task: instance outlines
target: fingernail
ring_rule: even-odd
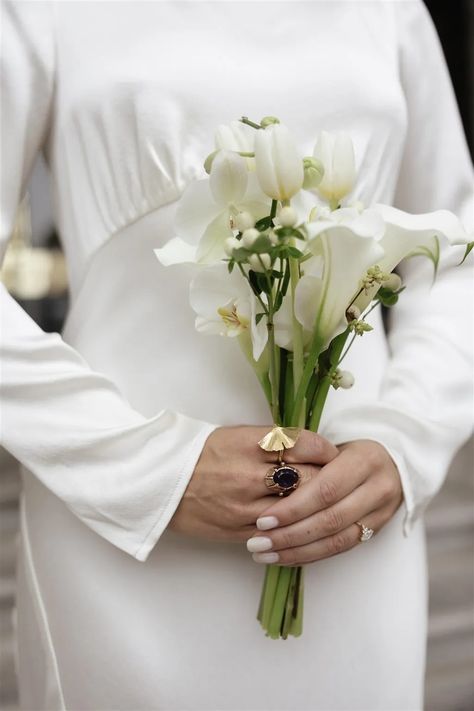
[[[256,520],[256,525],[259,530],[269,530],[278,526],[280,521],[274,516],[265,516],[260,518]]]
[[[260,563],[270,564],[278,562],[279,558],[279,554],[275,552],[269,553],[255,553],[251,556],[255,562]]]
[[[271,539],[267,537],[253,537],[247,540],[247,550],[252,553],[258,553],[256,552],[266,551],[271,549],[273,544]]]

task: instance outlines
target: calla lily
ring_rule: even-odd
[[[346,327],[345,312],[358,290],[360,280],[369,268],[380,261],[384,255],[384,251],[377,240],[372,237],[358,234],[347,226],[340,224],[331,224],[323,232],[310,242],[309,246],[315,257],[304,264],[304,274],[297,285],[295,295],[295,316],[307,331],[316,331],[326,344]]]
[[[256,321],[256,315],[261,309],[248,283],[239,272],[235,271],[229,274],[225,264],[217,264],[199,270],[191,282],[190,291],[190,303],[196,314],[195,326],[197,330],[207,334],[234,337],[246,334],[250,336],[254,361],[258,361],[264,350],[268,339],[268,333],[265,319],[261,319],[258,325]]]
[[[435,264],[437,263],[439,247],[438,238],[445,240],[451,245],[466,245],[469,241],[470,237],[463,227],[459,219],[450,211],[442,210],[421,214],[411,214],[387,205],[376,204],[373,209],[383,218],[385,225],[384,235],[378,241],[384,251],[384,255],[377,263],[383,271],[390,273],[405,257],[418,253],[431,257]],[[377,285],[369,292],[360,296],[355,303],[362,310],[368,305],[378,289]]]
[[[281,124],[273,124],[264,129],[256,130],[255,141],[255,159],[257,176],[263,192],[275,200],[288,200],[302,189],[304,176],[303,161],[297,150],[296,145],[287,127]]]
[[[358,209],[354,207],[344,207],[332,211],[322,208],[315,208],[312,215],[315,219],[311,220],[306,226],[306,232],[309,238],[313,238],[335,224],[346,226],[354,233],[364,237],[373,237],[376,239],[381,239],[385,232],[385,223],[383,217],[380,212],[374,209]]]
[[[353,188],[356,176],[354,149],[350,136],[344,132],[333,132],[321,131],[314,149],[313,154],[316,159],[320,160],[324,167],[324,175],[317,188],[317,192],[326,199],[332,205],[337,206],[342,198],[346,196]]]

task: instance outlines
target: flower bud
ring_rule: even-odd
[[[260,125],[263,129],[270,125],[275,124],[279,124],[280,120],[276,117],[272,116],[266,116],[260,121]]]
[[[396,292],[400,289],[402,285],[402,281],[399,275],[395,273],[391,273],[388,278],[389,279],[384,280],[383,285],[384,288],[394,292]]]
[[[361,312],[359,308],[354,304],[351,304],[346,311],[346,318],[348,322],[351,322],[360,318]]]
[[[275,200],[288,200],[302,188],[304,175],[303,164],[294,141],[287,127],[281,124],[274,124],[263,130],[256,131],[255,142],[255,160],[257,177],[261,188],[265,194]]]
[[[318,187],[318,192],[334,206],[338,204],[340,200],[352,190],[356,176],[354,149],[350,136],[343,131],[334,133],[322,131],[319,136],[313,152],[314,157],[320,160],[324,167],[324,175]]]
[[[303,188],[307,190],[316,188],[320,183],[324,175],[324,167],[322,162],[316,158],[312,157],[306,157],[303,159],[304,175]]]
[[[260,232],[256,229],[252,227],[253,228],[246,229],[243,233],[241,242],[244,247],[250,250],[256,240],[260,236]]]
[[[250,255],[248,259],[248,263],[253,271],[262,273],[270,269],[271,265],[271,259],[270,254],[264,253],[259,255],[255,254]]]
[[[254,227],[255,223],[255,219],[251,213],[247,211],[242,211],[235,216],[233,220],[234,227],[240,232],[244,232],[244,231]]]
[[[273,246],[277,246],[280,242],[277,234],[272,230],[270,230],[268,234],[268,237],[270,241]]]
[[[233,252],[235,249],[239,249],[241,247],[241,243],[238,239],[234,237],[230,237],[225,240],[224,245],[224,250],[226,254],[230,257],[232,257]]]
[[[278,219],[280,224],[284,227],[292,227],[296,224],[297,220],[297,214],[295,210],[290,206],[284,206],[278,214]]]
[[[338,369],[330,373],[331,382],[332,386],[336,389],[340,388],[345,389],[350,389],[353,385],[355,381],[353,374],[351,372]]]

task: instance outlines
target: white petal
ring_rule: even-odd
[[[225,244],[227,239],[234,235],[230,227],[230,215],[228,210],[224,210],[208,225],[199,243],[196,253],[196,261],[202,264],[210,264],[218,261],[226,257]]]
[[[188,243],[196,245],[208,225],[223,209],[216,204],[210,189],[209,180],[208,178],[194,181],[187,186],[179,200],[174,221],[174,230],[176,234]]]
[[[218,149],[224,149],[234,151],[249,152],[253,152],[254,148],[254,141],[257,130],[239,121],[233,121],[228,124],[222,124],[218,126],[215,135],[215,144]]]
[[[173,238],[161,248],[158,248],[153,250],[156,256],[163,266],[169,266],[177,264],[196,262],[196,247],[186,242],[179,238]]]
[[[248,172],[244,159],[236,153],[228,150],[221,150],[216,156],[213,161],[209,180],[212,193],[217,203],[223,206],[238,202],[243,198],[247,188]]]
[[[315,323],[316,317],[320,309],[323,284],[322,279],[308,275],[304,275],[299,281],[295,291],[295,316],[304,328],[309,331],[313,331]]]
[[[411,252],[422,246],[432,247],[434,235],[445,239],[452,245],[466,244],[470,238],[457,217],[448,210],[440,210],[429,213],[414,215],[386,205],[378,204],[373,208],[384,218],[386,225],[386,231],[380,242],[385,251],[385,257],[379,265],[386,271],[391,271],[405,257]]]

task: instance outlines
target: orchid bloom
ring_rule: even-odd
[[[175,219],[175,229],[178,236],[171,240],[161,248],[154,250],[156,256],[164,266],[187,262],[210,264],[225,258],[225,241],[234,236],[232,219],[242,212],[248,212],[257,220],[269,213],[270,208],[267,197],[261,192],[254,173],[248,173],[244,159],[235,152],[222,149],[216,156],[213,162],[209,178],[190,183],[184,192],[179,202]]]
[[[314,158],[320,160],[324,168],[324,173],[321,181],[316,189],[319,194],[329,202],[331,206],[337,206],[342,198],[346,196],[353,188],[356,176],[354,149],[350,136],[345,132],[333,132],[321,131],[313,152]]]
[[[270,124],[267,128],[256,131],[255,140],[255,151],[256,173],[263,192],[274,200],[288,200],[302,189],[304,177],[304,171],[302,158],[299,154],[294,141],[287,127],[281,124]]]
[[[221,263],[200,269],[193,278],[190,288],[190,303],[196,314],[195,326],[197,330],[203,333],[233,337],[242,337],[251,341],[253,357],[255,361],[259,360],[266,346],[268,335],[265,319],[261,319],[258,325],[256,321],[256,314],[262,310],[248,283],[237,270],[229,274],[225,264]]]
[[[254,153],[255,129],[239,121],[233,121],[228,124],[222,124],[218,126],[215,135],[215,143],[217,150],[226,150],[245,153]],[[255,158],[247,156],[245,159],[248,171],[255,171]]]

